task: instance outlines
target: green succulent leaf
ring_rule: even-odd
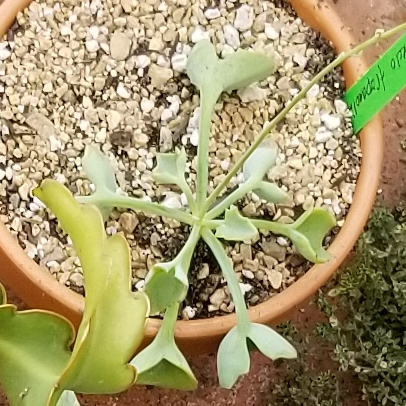
[[[261,181],[257,184],[257,188],[253,190],[256,195],[262,199],[268,202],[278,204],[285,202],[289,199],[289,195],[275,184],[265,181]]]
[[[123,391],[135,381],[136,371],[128,362],[143,338],[146,319],[149,309],[149,303],[146,295],[140,292],[135,293],[131,292],[131,265],[129,248],[124,237],[118,235],[107,237],[100,212],[95,206],[79,204],[64,186],[53,180],[45,180],[33,193],[57,216],[63,229],[70,235],[82,266],[86,285],[85,310],[70,360],[52,395],[52,401],[49,405],[54,405],[65,388],[84,393],[114,393]]]
[[[145,291],[150,300],[151,314],[156,314],[162,312],[173,302],[180,303],[186,296],[189,287],[188,272],[195,247],[200,237],[200,227],[195,226],[192,230],[190,235],[186,243],[175,259],[169,262],[156,264],[149,273],[146,278]]]
[[[333,215],[327,211],[321,208],[314,208],[303,213],[301,217],[293,223],[288,225],[288,236],[302,256],[314,263],[322,263],[328,261],[329,257],[330,257],[327,251],[323,248],[322,244],[325,237],[336,224],[336,221]]]
[[[236,383],[240,376],[244,375],[249,372],[250,366],[250,358],[248,349],[246,336],[237,325],[228,332],[219,345],[217,356],[217,368],[220,386],[229,389]]]
[[[186,70],[191,82],[200,90],[206,87],[217,90],[218,96],[224,91],[230,91],[243,88],[253,83],[266,78],[275,70],[275,65],[273,60],[264,54],[256,53],[240,49],[233,54],[227,56],[223,59],[218,58],[213,44],[207,40],[200,40],[193,48],[188,58]]]
[[[271,167],[275,165],[276,160],[278,153],[278,147],[275,141],[269,138],[261,143],[249,157],[245,162],[243,166],[243,173],[245,181],[251,178],[259,179],[257,181],[261,181]]]
[[[134,357],[131,363],[138,371],[136,383],[142,385],[153,385],[172,389],[185,390],[194,390],[197,386],[197,381],[185,358],[176,345],[174,338],[174,328],[177,317],[178,303],[172,303],[167,310],[161,327],[157,335],[152,343],[142,351]]]
[[[256,323],[250,323],[248,337],[259,351],[264,355],[272,360],[280,358],[292,359],[297,357],[297,351],[288,341],[270,327]]]
[[[60,397],[56,406],[80,406],[80,404],[74,392],[73,391],[65,390]]]
[[[37,310],[18,311],[14,305],[2,304],[0,308],[0,381],[7,395],[10,406],[30,406],[49,405],[48,401],[50,393],[68,364],[71,353],[69,348],[74,338],[74,329],[70,322],[58,315],[50,312]]]
[[[151,314],[154,315],[161,312],[167,308],[169,304],[175,301],[179,303],[185,299],[189,285],[187,275],[190,263],[180,258],[166,263],[159,263],[154,266],[147,276],[144,290],[150,300],[151,306]]]
[[[181,151],[173,153],[157,153],[157,165],[152,172],[153,177],[155,181],[159,184],[174,184],[180,186],[184,184],[185,180],[186,161],[187,159],[186,152],[184,148],[182,148]]]
[[[85,149],[84,155],[82,159],[82,164],[84,171],[95,187],[95,194],[100,197],[106,197],[105,201],[108,201],[108,197],[116,193],[118,186],[116,180],[114,171],[109,160],[100,150],[96,145],[88,145]],[[107,205],[98,204],[98,207],[102,214],[105,221],[111,213],[112,207]]]
[[[225,210],[225,219],[221,223],[221,224],[216,230],[215,236],[226,240],[235,241],[245,241],[253,239],[258,233],[257,229],[251,222],[248,218],[242,216],[236,207],[231,207],[233,208]]]

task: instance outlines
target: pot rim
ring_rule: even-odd
[[[327,263],[315,265],[289,287],[266,301],[249,309],[249,316],[252,321],[265,324],[274,324],[282,320],[290,313],[301,306],[327,282],[350,252],[363,229],[374,203],[378,187],[383,151],[383,139],[381,118],[377,114],[360,133],[362,156],[361,170],[357,181],[353,202],[345,219],[345,223],[328,250],[332,257]],[[0,278],[4,284],[12,289],[28,306],[54,311],[65,316],[77,326],[79,324],[84,304],[84,298],[58,282],[47,272],[30,259],[9,232],[4,224],[0,222],[0,255],[1,261]],[[236,324],[235,314],[211,318],[176,322],[175,336],[180,348],[189,353],[207,353],[215,350],[222,337]],[[334,10],[318,0],[289,0],[295,10],[305,22],[332,42],[338,53],[348,50],[354,42],[352,37]],[[18,11],[27,7],[31,0],[5,0],[0,6],[0,34],[3,34],[12,23]],[[368,69],[363,57],[353,57],[344,62],[343,66],[347,88]],[[162,321],[155,319],[148,319],[144,346],[153,339]]]

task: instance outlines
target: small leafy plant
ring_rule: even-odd
[[[208,170],[207,166],[211,119],[215,105],[222,92],[235,90],[265,78],[274,71],[274,61],[262,54],[240,50],[222,60],[218,59],[213,46],[208,40],[197,43],[188,58],[187,73],[191,81],[200,91],[201,107],[196,189],[194,194],[185,177],[186,154],[184,150],[157,155],[157,165],[153,172],[156,183],[177,185],[187,197],[189,211],[176,210],[158,204],[118,194],[114,172],[107,158],[94,146],[87,147],[82,161],[84,170],[95,187],[94,194],[75,199],[65,187],[53,180],[46,180],[33,192],[58,218],[63,229],[71,238],[83,269],[86,287],[85,311],[72,349],[74,330],[68,321],[53,313],[42,311],[17,312],[13,306],[5,304],[5,292],[1,291],[0,317],[5,328],[0,328],[0,379],[12,406],[78,406],[74,392],[91,393],[114,393],[123,391],[134,383],[156,385],[178,389],[193,389],[198,385],[189,365],[175,344],[174,331],[179,305],[184,299],[188,288],[188,271],[194,248],[201,237],[205,241],[220,265],[235,305],[237,324],[225,337],[219,347],[217,359],[220,385],[230,389],[240,376],[248,372],[250,367],[249,346],[253,346],[271,359],[296,357],[296,351],[290,343],[269,327],[251,322],[236,275],[220,240],[248,240],[256,236],[259,230],[265,230],[288,237],[304,257],[313,262],[325,262],[329,256],[322,246],[323,238],[336,222],[329,213],[319,208],[306,212],[291,225],[243,217],[232,204],[251,191],[269,202],[281,203],[287,195],[276,185],[263,180],[267,172],[275,163],[278,147],[266,136],[322,77],[349,57],[357,54],[365,48],[402,30],[404,24],[372,38],[339,57],[317,75],[265,128],[211,194],[207,195]],[[123,236],[106,236],[103,222],[114,207],[125,208],[175,219],[190,226],[191,230],[188,240],[178,255],[172,261],[155,265],[148,274],[144,292],[132,292],[130,288],[131,269],[129,247]],[[143,337],[146,320],[149,314],[164,314],[162,325],[152,344],[132,358]],[[244,180],[234,192],[222,199],[216,200],[225,190],[230,181],[242,169]]]

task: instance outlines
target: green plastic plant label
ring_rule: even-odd
[[[346,93],[344,98],[352,112],[352,117],[354,132],[358,133],[372,118],[376,114],[398,94],[406,85],[406,34],[405,34],[376,61],[371,67]]]

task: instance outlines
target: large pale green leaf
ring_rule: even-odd
[[[225,219],[221,221],[221,225],[217,228],[215,234],[217,238],[222,238],[227,240],[236,241],[245,241],[253,239],[258,233],[256,228],[251,222],[248,218],[242,216],[236,207],[231,207],[233,208],[225,210]]]
[[[150,305],[145,294],[131,292],[130,283],[131,272],[130,253],[125,239],[119,235],[107,237],[100,212],[95,206],[80,205],[63,185],[51,180],[45,180],[33,193],[47,205],[58,218],[62,227],[70,235],[82,266],[85,280],[86,296],[84,313],[70,361],[53,394],[50,405],[54,405],[65,388],[84,393],[109,393],[122,392],[135,381],[136,371],[128,362],[143,338],[145,324]]]
[[[15,306],[5,304],[0,306],[0,382],[7,396],[10,406],[43,406],[48,405],[48,399],[51,392],[67,365],[71,354],[69,347],[74,338],[74,330],[72,325],[61,316],[45,311],[34,310],[18,312]]]

